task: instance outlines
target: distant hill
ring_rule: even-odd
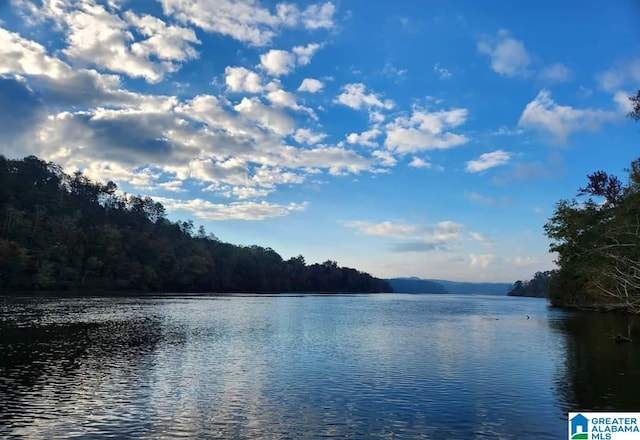
[[[423,279],[412,277],[406,278],[393,278],[387,280],[396,293],[416,293],[439,294],[470,294],[493,295],[506,295],[513,285],[509,283],[487,283],[459,282],[446,280],[430,279]]]
[[[441,294],[449,293],[443,285],[435,281],[416,278],[394,278],[386,280],[392,287],[395,293],[418,293]]]
[[[513,285],[512,283],[507,283],[461,282],[442,280],[428,280],[436,282],[444,286],[448,293],[455,294],[471,294],[494,295],[506,295]]]

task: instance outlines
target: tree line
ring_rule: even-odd
[[[536,272],[531,280],[526,281],[520,280],[516,281],[507,294],[509,296],[541,297],[547,297],[548,291],[548,283],[552,273],[551,271],[546,271],[542,272]]]
[[[547,294],[552,305],[609,310],[618,309],[640,314],[640,158],[631,162],[624,179],[604,171],[597,171],[587,176],[587,184],[579,189],[575,198],[562,200],[557,203],[553,214],[544,227],[546,235],[552,240],[549,251],[556,252],[558,269],[549,273],[547,284]],[[635,121],[640,121],[640,90],[637,95],[629,98],[632,104],[632,109],[628,116]]]
[[[256,246],[240,246],[220,241],[215,235],[206,233],[202,226],[196,230],[193,221],[171,221],[167,219],[164,206],[149,197],[120,194],[115,183],[93,182],[80,171],[67,175],[59,165],[30,156],[18,161],[0,155],[0,292],[34,290],[69,290],[207,292],[392,292],[388,283],[352,268],[340,267],[332,259],[320,264],[307,264],[302,255],[285,260],[273,249]]]

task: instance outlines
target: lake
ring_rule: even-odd
[[[311,438],[464,439],[559,439],[567,436],[567,412],[571,410],[640,410],[640,351],[638,342],[615,344],[615,334],[628,334],[640,342],[640,321],[633,316],[552,310],[540,299],[481,296],[380,294],[376,295],[274,295],[102,297],[0,297],[0,437],[44,438],[103,437],[170,438],[250,438],[290,439]]]

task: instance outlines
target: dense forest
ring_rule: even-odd
[[[302,255],[285,261],[273,249],[256,246],[239,246],[222,242],[201,227],[196,231],[192,221],[171,221],[166,218],[164,207],[150,198],[119,194],[113,181],[106,184],[93,182],[80,172],[68,175],[58,166],[32,156],[19,160],[11,160],[0,155],[0,292],[35,290],[70,290],[199,292],[391,292],[391,286],[387,282],[350,268],[339,267],[335,261],[307,265]]]
[[[640,313],[640,158],[630,163],[625,180],[601,170],[589,175],[586,186],[578,190],[576,199],[562,200],[557,204],[553,215],[545,226],[546,235],[553,240],[550,249],[558,254],[557,264],[559,268],[550,275],[548,293],[551,303],[555,305],[602,309],[621,309],[634,313]],[[634,109],[628,114],[633,120],[640,121],[640,90],[637,95],[630,98]]]
[[[548,297],[548,285],[549,279],[552,273],[551,271],[545,271],[543,272],[536,272],[531,280],[525,281],[517,280],[507,294],[509,296],[539,297]]]

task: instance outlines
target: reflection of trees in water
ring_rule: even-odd
[[[572,410],[602,410],[637,411],[640,407],[640,325],[640,317],[612,313],[608,314],[584,312],[574,314],[555,320],[550,320],[551,328],[565,336],[565,345],[566,349],[565,364],[557,379],[558,392],[565,407],[565,412]],[[617,334],[632,337],[633,343],[616,343],[615,338]]]
[[[79,322],[36,325],[37,317],[33,322],[14,322],[0,320],[0,436],[3,430],[20,423],[18,419],[24,420],[29,410],[38,405],[46,409],[66,404],[72,399],[79,383],[86,385],[97,376],[108,373],[115,365],[136,364],[147,354],[152,352],[162,335],[159,322],[155,319],[143,319],[123,321]]]

